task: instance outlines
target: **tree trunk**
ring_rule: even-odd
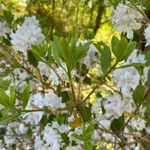
[[[95,24],[94,33],[96,34],[100,26],[101,21],[103,13],[105,10],[104,5],[103,7],[103,3],[102,5],[100,4],[97,11],[97,15]]]

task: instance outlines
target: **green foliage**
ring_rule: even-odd
[[[124,127],[125,123],[124,116],[123,114],[122,116],[118,118],[113,120],[111,123],[110,128],[113,132],[117,132],[121,131]]]
[[[147,61],[146,62],[146,66],[150,65],[150,50],[148,49],[145,54],[145,58]]]
[[[148,71],[146,84],[148,86],[150,86],[150,68]]]
[[[7,108],[12,109],[14,109],[14,107],[13,103],[10,98],[4,91],[0,90],[0,104]]]
[[[14,16],[11,10],[9,9],[7,10],[3,10],[3,17],[4,19],[8,24],[10,27],[12,24],[13,19],[14,21]]]
[[[15,88],[14,87],[15,86],[11,87],[10,92],[10,100],[12,104],[12,107],[15,103],[16,97]]]
[[[80,112],[84,122],[86,122],[90,120],[91,118],[91,106],[87,107],[86,105],[81,105],[79,108]]]
[[[106,44],[102,43],[97,43],[95,44],[94,44],[99,51],[101,55],[100,56],[100,60],[103,73],[106,73],[111,66],[111,50],[110,49]]]
[[[23,107],[24,109],[27,105],[30,97],[30,91],[31,85],[29,85],[31,84],[27,85],[23,92],[22,96],[23,102]]]
[[[136,42],[133,42],[131,41],[128,43],[127,39],[123,37],[120,41],[117,37],[114,36],[112,39],[111,43],[112,49],[112,51],[116,58],[116,61],[120,62],[120,61],[124,60],[132,53],[136,46]]]
[[[130,63],[132,64],[124,65],[120,66],[115,69],[118,69],[123,68],[136,67],[144,67],[145,65],[146,64],[138,63]]]
[[[32,50],[29,50],[27,53],[28,62],[34,66],[35,67],[37,67],[38,63],[38,61],[34,54],[30,51]]]
[[[87,128],[83,130],[83,134],[82,135],[74,134],[73,133],[73,137],[84,142],[84,144],[85,150],[92,150],[92,147],[91,140],[94,130],[94,128],[92,124],[90,124]]]
[[[101,53],[101,64],[102,70],[105,74],[111,66],[111,53],[110,48],[106,45],[104,45],[104,48],[100,51]]]
[[[19,117],[20,114],[13,114],[11,115],[7,115],[0,118],[0,125],[2,125],[6,124],[15,120]]]
[[[33,45],[31,49],[31,51],[35,58],[39,61],[46,62],[44,63],[51,64],[53,59],[51,55],[51,50],[48,44],[48,43],[45,42],[45,43],[38,45]]]
[[[144,101],[145,87],[143,85],[139,84],[133,92],[133,94],[132,94],[134,102],[138,104],[142,104]]]
[[[7,80],[0,79],[0,89],[3,90],[7,90],[10,84],[10,82],[11,81]]]
[[[53,56],[58,64],[61,66],[63,65],[61,63],[63,60],[66,64],[69,71],[72,71],[77,64],[86,54],[89,48],[89,43],[85,44],[84,47],[81,43],[77,48],[76,43],[77,41],[75,37],[69,38],[59,38],[55,36],[54,39],[54,41],[52,43],[52,50]]]

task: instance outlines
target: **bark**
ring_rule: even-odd
[[[97,12],[97,15],[95,24],[94,33],[96,34],[100,26],[101,21],[103,13],[104,13],[105,9],[106,8],[102,5],[99,5]]]

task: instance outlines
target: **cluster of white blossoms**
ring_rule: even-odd
[[[48,92],[43,95],[40,93],[34,94],[31,98],[26,108],[27,110],[31,110],[37,108],[39,109],[42,108],[46,107],[54,110],[58,108],[65,108],[65,103],[62,103],[62,98],[57,96],[52,90],[49,90]],[[23,118],[25,118],[25,122],[28,123],[35,125],[39,124],[39,123],[41,120],[44,114],[44,112],[30,112],[32,113],[27,113],[23,115]]]
[[[9,27],[8,27],[6,22],[4,21],[0,21],[0,37],[2,37],[7,38],[7,34],[9,34],[11,32]]]
[[[117,82],[117,87],[119,91],[124,95],[122,96],[128,97],[132,97],[132,93],[138,84],[139,84],[140,76],[138,72],[138,70],[137,70],[133,67],[129,67],[131,68],[118,69],[113,72],[113,80],[116,84]]]
[[[53,69],[47,65],[47,64],[43,62],[39,62],[38,65],[38,69],[39,69],[42,76],[44,76],[42,75],[46,76],[51,83],[51,85],[55,86],[59,86],[57,85],[61,84],[62,81],[64,81],[68,80],[68,76],[66,72],[67,71],[67,67],[66,67],[65,63],[62,63],[62,67],[58,66],[60,67],[54,67],[54,69]],[[75,69],[71,71],[71,75],[74,76],[76,75],[76,71]]]
[[[143,67],[146,62],[145,55],[139,53],[139,50],[135,49],[126,60],[119,63],[113,71],[111,75],[109,74],[105,80],[108,87],[102,86],[95,91],[89,99],[85,97],[86,103],[84,100],[87,90],[91,90],[98,80],[102,81],[103,77],[94,70],[99,67],[101,72],[101,65],[99,57],[100,54],[97,48],[92,43],[85,57],[80,60],[88,73],[82,76],[76,69],[72,70],[71,75],[71,81],[68,77],[66,64],[62,61],[60,66],[54,61],[50,66],[44,62],[38,61],[37,68],[26,62],[22,68],[16,68],[12,70],[12,75],[8,77],[11,83],[10,86],[15,86],[16,98],[15,107],[17,112],[23,112],[17,120],[0,127],[0,129],[4,129],[2,141],[0,137],[0,150],[23,149],[46,150],[84,150],[86,144],[92,145],[92,148],[102,149],[106,149],[107,145],[112,145],[109,149],[116,147],[116,149],[122,149],[120,141],[123,139],[124,143],[128,144],[125,148],[125,150],[133,149],[138,150],[140,149],[140,145],[137,140],[141,139],[134,137],[137,135],[142,137],[143,131],[150,134],[150,128],[145,118],[146,106],[143,105],[138,107],[138,113],[135,112],[138,106],[133,99],[133,92],[139,84],[145,85],[147,80],[150,67]],[[15,31],[10,34],[11,41],[14,51],[20,51],[27,57],[27,51],[34,45],[41,44],[45,39],[38,21],[35,16],[30,17],[25,17],[24,23]],[[127,36],[130,40],[133,36],[133,31],[141,28],[143,17],[138,11],[130,7],[130,3],[126,1],[126,5],[119,3],[113,13],[112,23],[117,30],[121,32],[127,32]],[[27,106],[22,108],[22,96],[24,96],[24,90],[29,82],[32,86],[30,93],[30,97]],[[116,134],[112,127],[112,122],[123,117],[124,123],[122,130]],[[6,22],[0,22],[0,36],[7,38],[7,34],[9,34],[10,30],[7,26]],[[145,30],[144,34],[147,41],[146,46],[150,46],[150,25]],[[122,67],[124,66],[133,64],[134,63],[140,63],[142,67],[140,68],[132,66],[128,67]],[[84,40],[76,43],[76,47],[87,43],[90,41]],[[90,79],[92,83],[87,85],[82,82],[87,77]],[[10,87],[4,91],[13,99],[13,92],[10,94]],[[88,132],[87,136],[85,137],[88,127],[91,127]],[[0,105],[0,109],[4,109],[4,106]],[[5,62],[0,62],[0,65],[5,64]],[[86,120],[87,115],[91,116]],[[113,86],[109,87],[109,82]],[[27,67],[24,71],[23,67]],[[85,142],[85,138],[89,139]],[[13,109],[11,114],[14,114]],[[111,64],[113,67],[113,60]],[[93,71],[94,75],[90,73]]]
[[[25,21],[24,22],[16,31],[11,33],[10,35],[11,39],[11,42],[13,46],[13,49],[17,51],[21,51],[26,57],[27,51],[27,50],[31,48],[31,46],[36,44],[40,44],[45,40],[45,36],[42,34],[41,29],[39,26],[39,21],[35,18],[37,17],[34,16],[30,17],[25,17]]]
[[[62,137],[61,139],[61,134],[65,133],[68,134],[68,138],[69,138],[71,142],[72,140],[72,133],[76,133],[79,134],[81,133],[81,129],[79,128],[75,129],[75,131],[73,132],[71,131],[71,127],[67,125],[64,124],[60,125],[57,123],[59,122],[53,121],[52,124],[47,124],[44,129],[41,133],[35,136],[34,144],[34,148],[37,150],[42,150],[40,149],[49,150],[59,150],[66,144],[63,141]],[[71,148],[71,150],[77,150],[77,149],[79,150],[83,150],[83,149],[80,145],[79,143],[77,146],[72,146],[70,145],[65,148],[65,150],[70,150],[69,148]]]
[[[141,23],[142,18],[143,20],[143,16],[139,13],[141,12],[139,12],[133,8],[132,9],[129,5],[131,4],[128,2],[126,2],[126,5],[119,3],[117,7],[113,12],[112,21],[112,23],[116,30],[120,32],[127,32],[127,38],[131,39],[133,36],[133,30],[137,30],[141,28],[142,24]],[[139,7],[138,5],[137,7]]]
[[[27,140],[25,136],[22,136],[26,134],[27,134],[28,130],[28,126],[27,128],[24,123],[14,122],[10,123],[9,123],[6,128],[6,134],[4,136],[5,145],[6,149],[4,150],[8,149],[16,143],[16,147],[19,147],[22,142],[23,149],[24,148],[28,148],[28,145],[30,145],[30,140]],[[16,135],[18,136],[15,136]]]
[[[140,78],[140,74],[139,74],[137,69],[134,67],[129,67],[127,68],[123,68],[117,69],[114,71],[113,72],[113,83],[114,81],[117,85],[117,89],[122,93],[124,97],[132,97],[132,93],[135,89],[138,84],[139,84]],[[128,58],[125,63],[121,64],[121,66],[126,65],[133,63],[140,63],[144,64],[146,62],[145,57],[144,55],[140,54],[137,53],[139,52],[135,49],[132,53]]]

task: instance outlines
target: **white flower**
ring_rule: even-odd
[[[150,25],[148,25],[148,26],[144,31],[144,33],[146,41],[146,46],[150,46]]]
[[[112,134],[108,133],[107,133],[103,133],[102,135],[106,140],[115,141],[114,135],[113,137]]]
[[[92,105],[92,109],[91,110],[95,115],[99,114],[99,113],[101,106],[102,99],[101,98],[97,98],[95,103]]]
[[[21,134],[26,134],[28,130],[27,126],[26,128],[25,125],[22,123],[19,124],[19,129],[18,129]]]
[[[137,30],[141,28],[141,24],[140,20],[144,18],[143,17],[139,12],[132,8],[128,6],[126,6],[131,4],[129,2],[125,2],[128,4],[126,5],[122,5],[124,4],[119,3],[117,7],[114,11],[112,19],[112,22],[117,31],[122,32],[127,32],[127,38],[131,39],[133,36],[133,30]],[[138,6],[137,6],[137,7],[141,8]]]
[[[130,126],[134,129],[138,131],[140,131],[144,129],[146,125],[146,123],[144,119],[139,118],[137,119],[132,119],[129,124],[130,124]]]
[[[41,93],[34,94],[31,98],[26,108],[27,109],[35,109],[34,107],[40,108],[49,107],[53,109],[61,108],[65,108],[65,103],[62,103],[62,98],[57,96],[52,90],[50,90],[44,95],[39,94]],[[27,123],[35,124],[35,125],[39,124],[39,123],[41,120],[44,114],[44,112],[29,112],[31,113],[27,113],[23,115],[23,117]]]
[[[32,99],[32,103],[38,107],[41,107],[39,108],[44,107],[59,108],[63,108],[65,107],[65,103],[62,103],[62,98],[57,96],[52,90],[50,90],[46,93],[44,93],[46,94],[42,96],[40,93],[38,93],[34,95],[33,95],[31,99]]]
[[[51,150],[49,148],[44,142],[41,138],[40,136],[36,136],[34,142],[34,149],[37,150]]]
[[[61,138],[60,135],[57,131],[57,130],[54,129],[48,125],[46,126],[45,127],[45,128],[43,132],[44,132],[43,139],[46,143],[51,149],[52,150],[60,150],[61,144],[60,146],[61,142]]]
[[[121,116],[124,111],[125,103],[125,101],[123,101],[120,95],[115,94],[113,95],[108,97],[104,104],[104,108],[106,112],[106,116],[109,117],[113,116],[113,117],[117,118]]]
[[[35,18],[37,17],[34,16],[30,17],[25,17],[25,20],[23,24],[17,29],[15,33],[12,32],[10,36],[11,38],[11,42],[13,46],[14,50],[24,52],[22,53],[26,56],[27,55],[27,51],[30,47],[31,49],[31,45],[40,44],[45,40],[45,38],[43,34],[42,35],[41,30],[39,26],[39,21]]]
[[[124,97],[132,97],[132,93],[134,89],[135,91],[136,86],[139,84],[140,76],[138,72],[138,70],[133,67],[128,67],[130,68],[124,68],[118,69],[114,71],[113,72],[113,80],[117,85],[118,90],[120,90]]]
[[[42,118],[44,113],[42,112],[29,112],[31,113],[26,113],[21,116],[25,119],[25,122],[33,125],[38,125]]]
[[[125,65],[133,63],[140,63],[144,64],[146,62],[145,57],[145,55],[141,54],[139,54],[137,53],[141,51],[137,49],[134,49],[134,50],[130,55],[126,61],[123,65]]]
[[[53,128],[59,131],[59,133],[63,133],[66,132],[67,133],[70,129],[71,131],[71,127],[65,124],[63,124],[59,125],[58,122],[54,121],[52,124],[52,128]]]
[[[15,138],[12,137],[14,136],[11,136],[7,135],[9,136],[5,135],[4,137],[4,141],[7,146],[7,147],[11,146],[16,143]]]
[[[5,21],[1,22],[3,21],[0,21],[0,36],[5,37],[3,38],[7,38],[7,34],[10,33],[10,29],[7,25]]]
[[[49,80],[50,80],[52,85],[56,85],[56,86],[60,84],[62,79],[63,81],[68,80],[68,77],[65,71],[66,69],[67,71],[67,68],[65,64],[63,62],[62,65],[64,68],[64,69],[61,67],[56,68],[55,71],[51,69],[50,72]],[[76,71],[74,70],[72,70],[71,74],[73,77],[76,73]]]
[[[38,61],[38,69],[40,70],[41,74],[46,76],[49,77],[50,73],[50,67],[45,63],[40,61],[39,63]]]
[[[109,129],[111,122],[110,120],[102,120],[98,122],[100,123],[100,124],[107,129]]]
[[[98,61],[99,53],[95,46],[92,44],[91,44],[86,56],[83,58],[83,62],[89,70],[90,66],[91,67]]]

